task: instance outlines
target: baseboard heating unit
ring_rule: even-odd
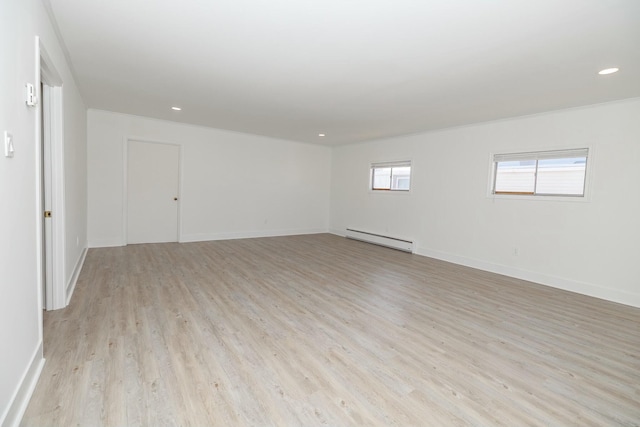
[[[345,237],[352,239],[366,242],[412,253],[414,244],[413,241],[369,232],[347,228],[346,231]]]

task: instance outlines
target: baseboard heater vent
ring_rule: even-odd
[[[347,228],[346,231],[346,237],[351,239],[358,240],[391,248],[413,253],[413,241],[404,239],[401,239],[393,237]]]

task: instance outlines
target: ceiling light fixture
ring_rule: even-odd
[[[181,111],[182,109],[182,108],[175,106],[171,107],[172,110],[177,111]]]
[[[615,68],[609,68],[601,70],[598,74],[601,75],[606,75],[618,72],[619,70],[619,68]]]
[[[324,137],[327,136],[323,133],[319,133],[318,136],[320,137]]]

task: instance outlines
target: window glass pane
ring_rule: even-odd
[[[396,177],[393,188],[399,190],[409,190],[410,188],[410,178],[408,177]]]
[[[391,189],[391,172],[392,168],[373,168],[373,189]]]
[[[575,157],[573,158],[549,159],[539,160],[538,165],[536,192],[538,194],[569,195],[584,195],[584,186],[586,166],[586,157]]]
[[[495,193],[567,196],[584,196],[585,190],[586,167],[588,156],[588,148],[519,153],[494,154],[495,177],[493,191]]]
[[[410,190],[410,167],[393,167],[392,170],[392,189],[397,190]]]
[[[533,194],[535,187],[535,161],[524,160],[522,161],[506,161],[497,163],[494,192],[498,193],[529,193]]]

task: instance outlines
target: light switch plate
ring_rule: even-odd
[[[26,86],[26,103],[27,105],[32,107],[37,105],[37,99],[36,92],[35,88],[33,84],[27,83]]]
[[[4,131],[4,147],[5,157],[11,158],[14,154],[13,135],[7,131]]]

